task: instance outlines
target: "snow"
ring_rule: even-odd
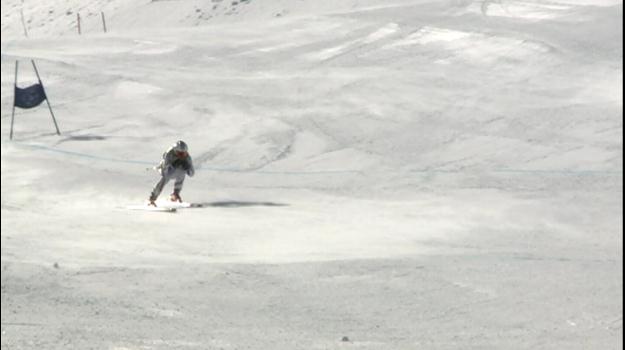
[[[622,2],[613,0],[503,1],[348,0],[340,1],[247,0],[235,1],[8,0],[2,2],[1,180],[2,348],[13,349],[245,349],[607,349],[622,348]],[[202,206],[167,213],[127,210],[128,206],[144,204],[159,175],[152,168],[169,145],[180,138],[188,142],[198,173],[185,181],[182,198]],[[37,82],[29,61],[35,59],[63,135],[56,136],[46,105],[16,112],[14,140],[9,140],[15,60],[20,59],[20,87]],[[99,12],[106,13],[108,33],[101,33]],[[78,10],[83,18],[81,37],[74,26]],[[24,39],[20,11],[22,7],[29,37]]]

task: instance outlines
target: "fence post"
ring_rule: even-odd
[[[20,10],[21,20],[25,37],[29,38],[28,37],[28,34],[26,25],[24,17],[23,9]]]
[[[108,32],[107,31],[106,25],[104,12],[102,11],[101,10],[101,14],[103,29],[104,33]]]
[[[80,15],[77,11],[77,26],[78,34],[81,35],[81,20]]]

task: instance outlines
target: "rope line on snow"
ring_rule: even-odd
[[[14,141],[13,143],[17,144],[23,147],[51,152],[78,157],[95,160],[119,163],[133,164],[154,166],[158,162],[154,162],[139,160],[132,160],[115,158],[95,155],[79,152],[64,150],[48,146]],[[203,170],[217,172],[246,173],[271,174],[290,175],[312,175],[335,174],[362,174],[363,172],[356,170],[335,170],[313,171],[278,171],[256,170],[252,170],[228,168],[220,168],[214,167],[196,166],[195,170]]]
[[[591,176],[611,175],[616,176],[622,176],[624,172],[613,170],[584,170],[556,169],[552,170],[544,169],[526,169],[500,168],[483,172],[490,173],[499,173],[545,175]],[[366,172],[355,170],[331,170],[309,171],[278,171],[256,170],[239,169],[198,166],[195,170],[201,170],[217,172],[243,173],[252,174],[296,175],[317,175],[340,174],[351,174],[364,175]],[[156,162],[122,159],[95,155],[79,152],[65,150],[43,145],[15,141],[11,143],[24,147],[36,150],[40,150],[78,157],[95,160],[119,163],[133,164],[155,166]],[[461,170],[426,169],[422,170],[407,170],[407,172],[413,174],[454,174],[466,172]]]

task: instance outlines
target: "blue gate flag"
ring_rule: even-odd
[[[43,88],[42,84],[35,84],[25,88],[20,88],[15,85],[15,93],[14,106],[26,109],[35,107],[42,103],[46,98],[45,92]]]

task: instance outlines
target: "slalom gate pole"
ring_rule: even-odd
[[[14,90],[14,96],[13,103],[11,120],[10,133],[10,140],[12,140],[13,136],[14,115],[15,113],[15,92],[17,87],[17,83],[18,65],[19,61],[17,60],[16,59],[15,67],[15,71]]]
[[[40,77],[38,70],[33,59],[31,61],[34,69],[38,79],[40,85],[41,85],[45,95],[46,102],[49,108],[56,130],[57,135],[61,135],[52,109],[48,99],[47,93],[45,93],[45,89]]]

